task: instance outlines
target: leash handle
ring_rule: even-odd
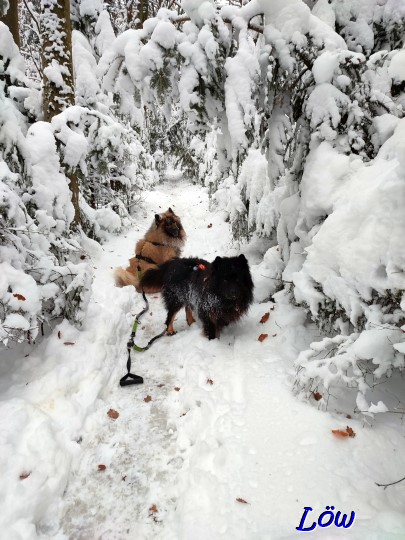
[[[135,344],[134,341],[138,326],[140,323],[140,318],[147,312],[149,308],[149,304],[144,291],[142,291],[143,298],[145,302],[145,308],[136,316],[134,321],[132,327],[130,338],[127,344],[128,355],[127,364],[127,374],[123,376],[120,380],[120,385],[121,387],[138,384],[143,384],[144,381],[142,377],[131,373],[131,350],[134,350],[138,352],[143,352],[149,349],[153,342],[164,335],[166,333],[166,329],[156,336],[151,339],[145,347],[141,347]]]
[[[134,374],[130,373],[131,367],[131,360],[129,342],[128,345],[128,349],[127,370],[127,374],[123,376],[120,380],[120,387],[138,384],[143,384],[144,381],[142,377]],[[130,341],[133,339],[132,333]]]
[[[120,379],[120,386],[122,387],[126,386],[139,384],[143,384],[144,380],[141,376],[129,373]]]

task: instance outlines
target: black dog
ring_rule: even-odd
[[[181,308],[185,306],[187,323],[190,325],[194,322],[193,313],[197,313],[203,324],[204,333],[210,340],[218,337],[223,327],[237,320],[246,313],[253,300],[253,284],[247,260],[243,254],[238,257],[217,257],[212,263],[196,258],[180,258],[167,261],[156,268],[146,271],[139,285],[146,288],[160,287],[167,312],[167,333],[172,336],[175,332],[173,326],[175,316]]]

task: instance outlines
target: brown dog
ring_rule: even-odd
[[[125,270],[122,268],[116,268],[114,274],[116,286],[120,287],[132,285],[140,292],[139,281],[145,271],[167,261],[180,256],[186,238],[186,234],[183,228],[179,217],[175,215],[170,207],[166,212],[160,215],[155,213],[155,218],[153,223],[143,238],[137,242],[135,249],[135,256],[129,260],[129,265]],[[144,292],[149,293],[160,292],[160,287],[146,287]]]

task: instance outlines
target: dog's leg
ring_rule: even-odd
[[[203,324],[204,335],[210,340],[217,338],[216,333],[216,325],[211,321],[209,317],[200,314],[200,319],[202,320]]]
[[[185,309],[186,315],[186,319],[187,323],[189,326],[195,322],[191,308],[188,306],[186,306]]]
[[[173,326],[175,317],[179,310],[180,310],[182,306],[181,304],[179,305],[173,306],[168,310],[166,322],[167,330],[167,334],[169,335],[173,335],[176,333]]]

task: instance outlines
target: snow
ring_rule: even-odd
[[[105,101],[102,96],[99,82],[96,74],[97,68],[97,64],[90,45],[85,37],[81,32],[74,30],[72,34],[73,63],[74,67],[75,86],[76,104],[84,106],[95,106],[97,102],[101,102]]]
[[[331,83],[334,74],[338,66],[339,57],[337,53],[326,51],[317,58],[314,63],[312,70],[313,74],[316,84]]]
[[[2,60],[1,61],[1,67],[3,72],[3,61],[9,60],[10,62],[6,69],[10,75],[12,83],[14,83],[21,78],[21,76],[25,71],[24,61],[19,52],[17,45],[15,44],[10,31],[6,25],[0,20],[0,48]]]
[[[309,33],[317,45],[328,50],[346,49],[347,47],[342,37],[335,33],[329,24],[312,14],[307,5],[301,0],[273,0],[270,2],[267,0],[255,0],[260,9],[259,13],[264,13],[265,23],[266,26],[265,35],[268,31],[269,27],[273,27],[278,30],[285,40],[291,39],[295,42],[303,34]]]
[[[312,14],[316,16],[331,27],[331,28],[335,29],[335,23],[336,19],[334,10],[328,0],[317,0],[317,1],[312,9]]]
[[[155,28],[152,33],[151,38],[154,41],[164,48],[167,49],[173,48],[176,42],[176,28],[169,22],[165,21],[161,21]]]
[[[388,73],[392,79],[394,83],[399,83],[405,80],[405,50],[399,51],[393,56],[388,69]]]
[[[399,122],[399,118],[391,114],[383,114],[383,115],[376,117],[373,122],[376,131],[376,135],[378,139],[378,147],[385,143],[387,139],[393,135],[394,131],[397,126]]]
[[[215,9],[213,0],[181,0],[181,6],[184,11],[190,18],[192,22],[198,26],[215,16]]]
[[[65,224],[69,225],[73,219],[74,212],[70,197],[70,192],[66,178],[60,171],[60,164],[52,128],[50,124],[43,122],[37,122],[28,130],[27,137],[28,150],[31,162],[32,184],[34,190],[32,199],[38,208],[46,211],[48,215],[54,217],[57,223],[58,228],[65,228]]]
[[[255,111],[253,94],[254,82],[258,78],[259,70],[259,65],[257,56],[254,49],[254,43],[247,33],[246,27],[242,26],[239,32],[239,47],[237,52],[234,57],[227,57],[225,64],[225,69],[227,76],[225,84],[225,104],[228,123],[228,127],[233,147],[247,147],[246,130],[252,125]]]
[[[102,11],[103,7],[103,0],[81,0],[80,5],[80,17],[88,17],[95,18]]]
[[[329,140],[333,139],[336,135],[335,131],[329,128],[330,123],[336,129],[341,119],[341,110],[348,107],[350,102],[347,96],[333,85],[327,82],[324,82],[317,85],[308,99],[307,108],[307,113],[311,118],[311,127],[316,127],[322,125],[329,130],[329,134],[324,131],[323,136]]]
[[[100,56],[101,57],[112,45],[115,39],[115,35],[112,27],[110,17],[108,11],[105,10],[100,13],[95,28],[96,35],[95,44],[96,49]]]
[[[396,418],[366,423],[350,409],[324,413],[296,398],[292,392],[292,362],[317,333],[305,326],[306,312],[291,305],[284,293],[276,293],[272,302],[264,298],[254,304],[245,318],[224,330],[220,340],[209,341],[202,336],[199,322],[188,329],[183,314],[178,314],[177,336],[160,338],[147,353],[132,353],[133,371],[146,379],[143,386],[120,388],[117,381],[125,373],[127,339],[134,316],[144,305],[132,288],[115,289],[111,269],[132,255],[134,243],[150,225],[151,216],[170,205],[181,217],[188,236],[185,255],[197,255],[213,260],[217,253],[235,255],[239,249],[231,244],[229,225],[221,212],[209,213],[207,191],[174,178],[146,195],[134,229],[105,243],[102,252],[89,244],[95,275],[92,298],[84,328],[80,332],[65,321],[45,330],[45,337],[35,345],[17,345],[3,354],[0,370],[0,427],[2,451],[0,461],[4,483],[0,494],[2,531],[7,531],[7,538],[20,540],[76,538],[134,539],[214,539],[299,538],[298,526],[305,506],[311,506],[318,515],[330,504],[345,513],[356,512],[356,525],[344,532],[347,539],[399,537],[405,529],[403,488],[399,484],[384,491],[373,483],[399,479],[405,467],[403,431]],[[162,330],[165,314],[159,296],[153,295],[136,337],[140,345]],[[331,429],[346,429],[347,424],[357,433],[354,439],[340,440],[332,436]],[[263,260],[269,272],[277,262],[278,254],[273,247]],[[250,262],[255,283],[260,284],[264,267]],[[383,413],[385,404],[379,399],[369,411]],[[106,416],[110,407],[120,413],[116,421]],[[263,331],[270,336],[261,343],[256,339]],[[265,312],[271,313],[267,323],[258,322]],[[308,538],[326,538],[316,530]],[[258,257],[250,250],[245,252],[252,261]]]

